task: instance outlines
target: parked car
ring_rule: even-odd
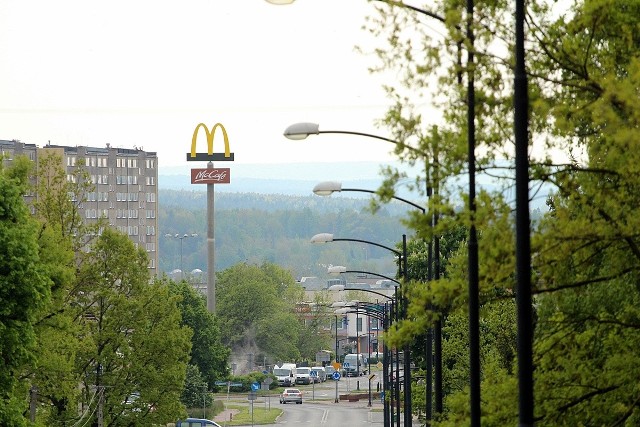
[[[176,426],[177,427],[222,427],[213,421],[205,419],[193,418],[188,418],[185,420],[181,420],[177,421]]]
[[[317,375],[316,380],[317,383],[325,382],[327,380],[326,371],[324,367],[320,366],[315,366],[311,368],[311,370],[316,371]]]
[[[332,366],[328,365],[324,367],[326,374],[326,378],[330,380],[333,380],[333,376],[334,372],[336,372],[335,368]]]
[[[287,388],[280,394],[280,404],[284,404],[288,402],[294,402],[297,404],[302,404],[302,392],[298,389],[291,388]]]

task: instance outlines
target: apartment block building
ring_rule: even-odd
[[[127,235],[139,247],[143,247],[149,255],[149,268],[152,275],[156,275],[158,266],[157,210],[158,188],[157,184],[158,174],[158,162],[157,153],[145,151],[141,148],[127,148],[111,147],[108,143],[105,148],[77,146],[73,147],[49,144],[43,147],[16,141],[0,140],[0,152],[7,163],[17,156],[24,155],[34,162],[46,155],[54,153],[61,157],[69,180],[74,179],[73,171],[83,163],[95,188],[80,205],[80,216],[88,223],[94,222],[103,217],[107,219],[110,226]],[[26,195],[27,201],[36,195]]]

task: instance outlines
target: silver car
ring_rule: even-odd
[[[280,404],[284,404],[288,402],[294,402],[297,404],[302,404],[302,393],[299,389],[291,388],[287,388],[280,394]]]

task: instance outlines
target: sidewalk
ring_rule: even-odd
[[[223,423],[228,422],[232,420],[233,416],[240,412],[239,410],[235,409],[226,409],[224,410],[214,417],[213,421],[217,422],[218,423]]]

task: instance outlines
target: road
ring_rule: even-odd
[[[332,403],[317,402],[306,402],[301,405],[283,405],[284,413],[278,420],[276,424],[269,425],[276,427],[291,426],[321,426],[344,427],[354,427],[368,425],[383,426],[383,413],[371,411],[369,408],[360,404],[352,404],[342,402],[338,404]]]
[[[277,396],[272,396],[268,402],[261,399],[256,405],[265,405],[276,406],[283,409],[284,413],[274,424],[265,425],[268,427],[301,426],[327,426],[338,427],[383,426],[383,405],[379,399],[372,399],[371,407],[366,398],[356,402],[350,402],[342,400],[335,404],[336,392],[336,383],[331,380],[324,383],[312,385],[295,386],[303,391],[303,404],[279,404]],[[354,392],[366,393],[368,389],[367,376],[357,378],[342,378],[338,383],[338,395]],[[372,388],[374,392],[380,377],[379,372],[373,372],[378,374],[372,382]]]

